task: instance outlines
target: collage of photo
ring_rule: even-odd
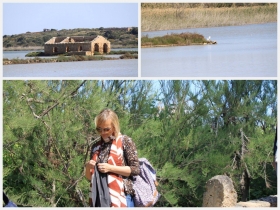
[[[277,147],[277,115],[278,65],[277,2],[213,2],[131,0],[127,1],[103,1],[91,0],[79,2],[70,0],[19,2],[3,0],[1,4],[2,10],[2,93],[1,188],[3,192],[2,207],[106,207],[229,207],[240,208],[253,207],[277,207],[277,169],[278,156]]]

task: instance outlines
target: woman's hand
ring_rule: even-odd
[[[96,161],[92,160],[88,161],[86,164],[86,168],[87,170],[94,169],[95,165],[96,165]]]
[[[107,163],[99,163],[97,164],[98,170],[102,173],[107,173],[109,172],[117,174],[124,176],[129,176],[131,174],[131,170],[129,166],[117,166],[111,165]]]
[[[97,164],[98,170],[102,173],[106,173],[110,172],[111,166],[110,164],[106,163],[99,163]]]
[[[85,165],[85,170],[86,168],[85,175],[86,177],[90,182],[92,174],[95,166],[96,165],[96,161],[92,160],[88,161]]]

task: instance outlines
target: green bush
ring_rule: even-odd
[[[202,43],[206,42],[206,40],[202,35],[194,33],[182,33],[180,34],[176,34],[166,35],[162,37],[157,37],[149,38],[146,36],[147,37],[142,37],[141,41],[141,45],[143,46],[152,44],[153,45],[173,45],[171,44],[178,45],[189,45],[193,43]]]
[[[45,55],[44,52],[31,52],[27,54],[26,53],[25,57],[30,57],[43,56]]]
[[[120,59],[137,59],[138,57],[138,55],[134,55],[130,53],[126,52],[128,53],[123,54],[125,55],[120,56]]]
[[[94,51],[94,55],[101,55],[101,53],[97,51]]]

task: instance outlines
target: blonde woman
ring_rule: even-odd
[[[101,140],[92,146],[90,159],[86,164],[86,178],[91,181],[90,204],[91,206],[96,207],[100,206],[104,207],[109,205],[111,207],[134,207],[133,197],[134,193],[132,181],[129,177],[138,175],[140,172],[138,157],[136,147],[131,138],[120,133],[119,119],[116,113],[110,109],[104,109],[96,116],[95,121],[96,130],[100,134]],[[100,180],[105,180],[108,182],[102,185],[107,185],[104,193],[100,191],[98,180],[97,180],[100,174]],[[106,197],[109,196],[109,202],[106,204],[102,204],[102,197],[100,197],[100,193]],[[105,174],[106,178],[103,178]]]

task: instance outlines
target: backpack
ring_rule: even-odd
[[[10,200],[9,199],[7,195],[3,192],[3,200],[5,204],[4,208],[5,207],[17,207],[17,205]]]
[[[154,205],[158,200],[160,196],[159,192],[157,191],[156,187],[158,184],[156,180],[156,172],[155,170],[149,161],[145,158],[139,158],[140,174],[136,176],[132,176],[133,188],[135,192],[133,199],[135,207],[149,207]],[[128,136],[123,136],[122,139],[123,146],[123,150],[125,150],[124,142],[124,138]],[[125,165],[127,165],[126,157],[124,157]]]
[[[135,196],[133,197],[134,203],[136,207],[149,207],[154,205],[158,200],[160,196],[159,192],[157,191],[156,187],[158,184],[156,180],[156,172],[149,161],[145,158],[141,158],[139,159],[140,169],[140,173],[138,176],[134,176],[133,179],[133,188],[135,191]]]

